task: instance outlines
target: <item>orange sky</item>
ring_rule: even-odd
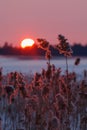
[[[57,42],[57,35],[59,34],[63,34],[68,39],[71,44],[74,42],[79,42],[84,44],[87,43],[87,0],[0,0],[0,45],[4,43],[6,40],[8,43],[12,43],[15,45],[19,45],[20,42],[25,38],[33,38],[34,40],[38,38],[45,38],[52,44],[56,44]]]

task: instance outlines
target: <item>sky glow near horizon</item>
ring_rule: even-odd
[[[57,38],[58,34],[63,34],[68,40],[72,45],[75,42],[85,44],[87,43],[87,13],[86,15],[87,9],[87,0],[50,0],[13,0],[15,1],[9,0],[0,0],[0,45],[4,45],[2,44],[6,41],[9,43],[13,43],[13,44],[18,46],[23,39],[26,38],[31,38],[35,40],[35,39],[40,38],[44,38],[52,44],[56,44],[58,43]]]

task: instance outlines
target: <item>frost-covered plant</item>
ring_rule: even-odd
[[[72,50],[69,44],[69,42],[67,42],[67,40],[63,35],[59,34],[58,36],[59,44],[56,45],[57,48],[60,54],[63,54],[65,56],[71,56],[72,54]]]
[[[68,63],[67,58],[71,56],[72,54],[72,50],[70,46],[68,41],[67,40],[63,35],[59,34],[58,36],[58,40],[59,42],[56,46],[56,47],[60,54],[63,54],[66,58],[66,75],[67,73],[65,80],[66,78],[66,92],[67,100],[68,110],[67,108],[69,114],[69,76],[68,72],[69,74],[68,69]],[[69,118],[69,117],[68,116],[68,118]]]
[[[37,41],[39,42],[39,46],[38,47],[46,51],[46,52],[45,56],[49,63],[50,65],[51,53],[51,52],[49,48],[50,47],[49,43],[46,39],[38,38]]]
[[[66,67],[67,77],[68,79],[68,66],[67,57],[71,56],[73,52],[69,44],[69,42],[67,42],[67,40],[63,35],[59,34],[58,36],[58,40],[59,42],[56,46],[57,50],[58,48],[59,53],[64,55],[66,58]]]
[[[75,72],[71,73],[68,73],[69,82],[67,87],[66,79],[67,77],[66,75],[61,73],[61,68],[56,68],[55,65],[49,65],[48,63],[48,67],[47,70],[43,69],[41,73],[35,73],[34,78],[33,78],[31,83],[30,83],[26,80],[30,80],[23,75],[23,74],[16,72],[12,72],[5,76],[5,79],[3,75],[1,76],[3,77],[1,81],[2,83],[2,87],[0,97],[0,115],[2,127],[3,130],[16,130],[20,129],[27,130],[67,130],[73,130],[77,129],[78,130],[81,128],[81,130],[86,130],[87,108],[87,88],[86,83],[84,80],[84,79],[79,82],[78,83],[75,79],[76,75]],[[85,73],[85,79],[86,81],[86,71]],[[67,90],[68,92],[68,100],[67,97]],[[5,84],[2,82],[5,81],[6,80]],[[69,104],[66,103],[68,102]]]
[[[37,47],[44,49],[42,50],[47,50],[49,46],[49,42],[45,39],[39,38],[36,40],[39,42],[39,46]]]

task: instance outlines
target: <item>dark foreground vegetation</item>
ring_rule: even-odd
[[[61,68],[57,68],[56,69],[54,65],[48,65],[48,66],[47,70],[42,69],[42,72],[34,74],[34,76],[24,75],[21,73],[16,72],[12,72],[6,75],[3,75],[1,71],[0,74],[0,127],[4,130],[87,130],[87,71],[84,71],[84,77],[79,81],[76,79],[79,77],[77,77],[75,72],[69,73],[68,74],[68,79],[67,77],[67,73],[66,73],[62,75],[61,72]]]

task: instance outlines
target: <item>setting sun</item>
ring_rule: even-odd
[[[24,48],[28,47],[32,47],[34,43],[34,40],[33,40],[29,38],[25,39],[21,42],[21,47]]]

